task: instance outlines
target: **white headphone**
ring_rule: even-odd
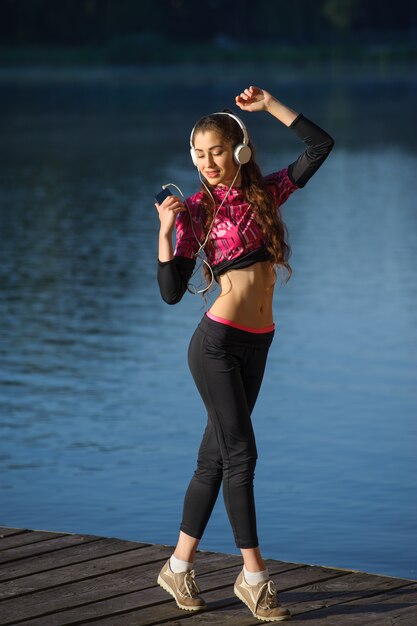
[[[232,113],[226,112],[217,112],[212,115],[226,115],[235,120],[241,129],[243,134],[243,142],[234,147],[234,154],[233,152],[234,162],[238,165],[243,165],[249,162],[252,154],[251,149],[248,144],[249,143],[249,139],[246,127],[240,119]],[[193,144],[193,137],[195,129],[199,122],[197,122],[193,128],[190,135],[190,152],[193,163],[198,168],[197,156]]]

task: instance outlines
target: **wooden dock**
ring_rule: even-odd
[[[157,573],[173,551],[173,547],[94,536],[10,528],[0,528],[0,624],[26,626],[61,626],[95,624],[106,626],[148,626],[160,624],[183,626],[204,625],[247,626],[265,623],[257,620],[233,593],[233,584],[243,564],[239,556],[206,551],[197,551],[195,566],[197,579],[209,609],[195,614],[179,610],[170,596],[156,584]],[[417,622],[417,581],[382,576],[318,566],[267,560],[270,574],[277,586],[282,603],[291,610],[294,622],[303,622],[310,626],[415,626]]]

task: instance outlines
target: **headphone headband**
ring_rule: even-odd
[[[243,134],[243,143],[247,146],[249,142],[249,138],[248,133],[246,127],[241,119],[232,113],[227,112],[223,111],[221,112],[216,112],[210,115],[226,115],[230,117],[235,120],[241,129]],[[193,148],[193,144],[192,142],[195,129],[200,120],[194,125],[194,126],[191,132],[190,137],[190,148]],[[205,118],[200,118],[203,119]]]
[[[235,163],[240,166],[248,163],[251,158],[252,153],[249,145],[249,137],[245,126],[241,120],[235,114],[223,111],[212,114],[213,115],[227,115],[236,121],[243,133],[243,141],[234,147],[233,156]],[[198,168],[197,156],[193,144],[193,137],[196,127],[201,119],[194,126],[190,135],[190,152],[193,163]]]

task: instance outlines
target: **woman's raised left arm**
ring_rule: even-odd
[[[237,106],[243,110],[251,112],[260,111],[266,111],[272,115],[287,126],[290,126],[293,121],[297,118],[298,113],[285,105],[265,90],[258,87],[251,86],[243,91],[240,95],[236,96],[235,101]]]
[[[238,107],[249,112],[262,111],[268,112],[287,126],[306,144],[307,148],[295,161],[288,166],[288,178],[299,187],[304,187],[306,183],[319,168],[328,156],[334,145],[334,139],[325,131],[302,114],[294,111],[282,103],[265,90],[251,86],[243,91],[235,100]]]

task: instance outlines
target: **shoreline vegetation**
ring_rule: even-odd
[[[269,44],[244,46],[226,41],[213,44],[168,44],[156,38],[147,38],[140,35],[111,40],[107,45],[64,46],[38,45],[16,46],[0,46],[0,67],[45,66],[55,66],[59,67],[72,66],[98,67],[152,65],[169,65],[189,63],[220,63],[224,64],[257,63],[271,63],[303,68],[324,63],[338,63],[369,64],[379,66],[398,64],[414,65],[417,60],[417,44],[410,42],[391,44],[344,44],[340,43],[317,45],[277,45]]]

